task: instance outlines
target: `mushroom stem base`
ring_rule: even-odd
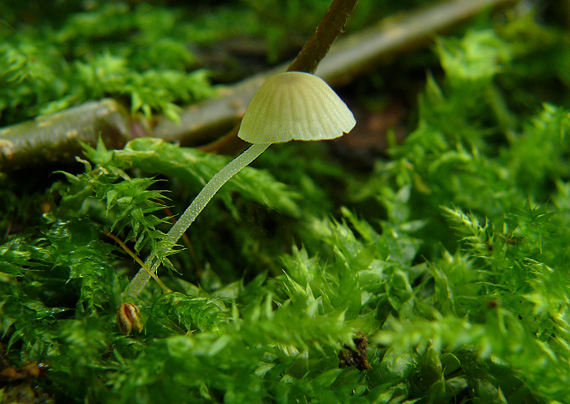
[[[166,235],[164,242],[158,251],[153,252],[148,258],[145,263],[148,270],[141,268],[134,278],[130,282],[126,290],[126,294],[131,297],[138,296],[151,277],[157,270],[162,260],[156,259],[165,253],[179,240],[183,233],[187,230],[207,204],[221,187],[234,175],[248,165],[270,146],[270,144],[254,144],[233,160],[212,177],[196,197],[190,205]]]

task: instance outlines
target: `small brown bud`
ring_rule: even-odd
[[[117,314],[117,322],[119,327],[121,331],[124,335],[129,335],[133,329],[138,332],[142,331],[144,327],[140,314],[139,310],[137,306],[131,303],[122,303],[119,307]]]

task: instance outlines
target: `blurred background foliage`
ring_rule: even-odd
[[[149,117],[153,111],[164,112],[172,117],[176,117],[176,104],[194,101],[213,95],[212,82],[232,82],[266,66],[293,56],[315,28],[320,16],[328,9],[328,1],[273,1],[261,2],[244,0],[214,3],[202,2],[191,7],[173,2],[67,1],[50,1],[2,2],[0,9],[2,15],[0,57],[2,69],[0,73],[0,126],[8,125],[40,114],[51,113],[85,101],[110,96],[129,103],[133,112],[141,110]],[[352,24],[356,29],[377,19],[383,9],[379,3],[368,2],[357,12]]]

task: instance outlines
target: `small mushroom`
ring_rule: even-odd
[[[237,136],[252,145],[213,176],[179,219],[166,235],[167,241],[176,243],[219,189],[234,175],[248,165],[272,144],[287,142],[293,140],[309,141],[334,139],[352,130],[356,123],[353,114],[333,90],[320,78],[312,74],[300,72],[288,72],[278,74],[267,79],[255,94],[245,113]],[[158,263],[156,259],[148,271],[141,269],[128,286],[127,291],[128,296],[137,296],[149,280],[150,274],[157,270]],[[155,255],[148,260],[154,260]]]
[[[267,145],[298,140],[304,141],[327,140],[337,138],[350,131],[355,126],[356,122],[352,113],[345,104],[323,79],[311,74],[299,72],[288,72],[275,75],[266,80],[255,94],[244,115],[238,135],[243,140],[250,143]]]

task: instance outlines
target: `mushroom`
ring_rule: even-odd
[[[270,77],[260,86],[246,110],[237,136],[252,145],[213,176],[166,235],[167,247],[176,243],[219,189],[234,175],[249,164],[274,143],[280,143],[296,140],[306,141],[325,140],[337,138],[350,131],[356,124],[353,114],[339,97],[322,79],[312,74],[300,72],[285,72]],[[141,269],[127,287],[127,295],[135,297],[139,294],[158,267],[159,260],[154,260],[157,255],[155,252],[147,261],[148,270]]]

